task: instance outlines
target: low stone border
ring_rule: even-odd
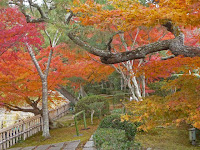
[[[95,145],[93,139],[93,135],[92,135],[88,142],[85,144],[83,150],[97,150],[95,147]]]

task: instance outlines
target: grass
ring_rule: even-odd
[[[186,127],[172,127],[168,128],[156,128],[146,133],[142,132],[137,133],[136,137],[136,141],[140,143],[141,143],[142,147],[145,148],[151,148],[154,150],[200,150],[200,147],[198,146],[192,146],[189,142],[189,133]]]
[[[78,148],[81,149],[91,136],[96,130],[100,121],[98,118],[94,118],[94,123],[92,126],[90,123],[90,118],[87,118],[87,127],[90,129],[84,130],[83,131],[84,127],[83,120],[79,120],[78,123],[79,133],[83,135],[81,136],[76,137],[76,130],[74,125],[70,127],[66,127],[58,128],[50,130],[50,132],[51,138],[49,139],[44,140],[44,139],[42,136],[42,132],[40,132],[28,138],[24,141],[22,141],[19,143],[10,148],[21,147],[26,147],[33,146],[50,144],[64,142],[68,141],[81,140],[81,143],[80,143]],[[69,120],[65,121],[61,118],[63,124],[67,125],[71,125],[73,124],[73,120]],[[63,117],[66,118],[66,116]]]

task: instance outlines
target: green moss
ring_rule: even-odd
[[[136,141],[140,143],[143,148],[149,148],[149,147],[153,149],[172,150],[199,150],[200,148],[200,147],[196,147],[191,145],[189,142],[189,135],[187,128],[169,127],[171,128],[159,128],[153,129],[146,133],[142,132],[138,132],[136,136]]]
[[[31,137],[27,138],[25,141],[21,141],[21,142],[13,146],[12,148],[17,147],[26,147],[39,145],[43,145],[57,143],[76,140],[81,140],[81,144],[79,145],[85,145],[83,144],[87,142],[91,136],[96,130],[100,121],[96,118],[94,118],[94,123],[92,126],[88,117],[87,122],[88,130],[82,130],[84,129],[83,120],[79,120],[78,122],[78,126],[80,134],[82,134],[82,136],[78,136],[77,138],[76,133],[75,126],[70,127],[66,127],[54,129],[50,130],[50,132],[51,138],[49,139],[44,140],[44,139],[42,136],[42,132],[40,132],[36,134]],[[64,123],[66,124],[70,122],[71,124],[72,120],[69,120]]]

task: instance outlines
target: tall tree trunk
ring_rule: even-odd
[[[121,91],[122,91],[124,86],[123,82],[123,78],[122,77],[120,78],[121,80],[120,84],[121,82]]]
[[[141,94],[140,89],[137,82],[135,75],[133,78],[132,76],[132,81],[135,88],[135,93],[139,101],[142,101],[142,97]]]
[[[79,93],[81,97],[82,98],[87,96],[87,93],[84,91],[84,87],[81,85],[80,84],[80,89]]]
[[[28,50],[29,53],[36,68],[41,79],[42,85],[42,106],[43,116],[42,114],[43,122],[43,135],[45,138],[49,138],[50,137],[49,128],[49,123],[48,106],[48,91],[47,80],[50,64],[53,52],[52,48],[49,54],[48,61],[46,68],[45,73],[43,73],[33,51],[32,47],[27,43],[26,43]]]
[[[146,84],[145,83],[145,75],[142,75],[141,77],[142,91],[142,97],[143,97],[147,96],[144,94],[146,93],[145,88]]]
[[[48,106],[48,91],[47,78],[43,78],[45,79],[42,79],[42,102],[43,118],[43,135],[45,138],[49,138],[50,137],[49,128],[49,121]]]
[[[78,100],[75,96],[66,89],[61,85],[58,86],[60,87],[55,89],[59,92],[71,102],[74,104],[76,104]]]
[[[130,90],[132,97],[133,100],[139,101],[137,97],[135,95],[135,91],[133,85],[131,84],[131,80],[128,81],[128,86]]]

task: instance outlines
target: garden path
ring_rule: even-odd
[[[80,140],[75,140],[77,141],[70,141],[59,143],[51,144],[47,145],[43,145],[28,147],[27,147],[22,148],[24,147],[13,148],[9,149],[12,150],[75,150],[79,144],[80,142]]]

